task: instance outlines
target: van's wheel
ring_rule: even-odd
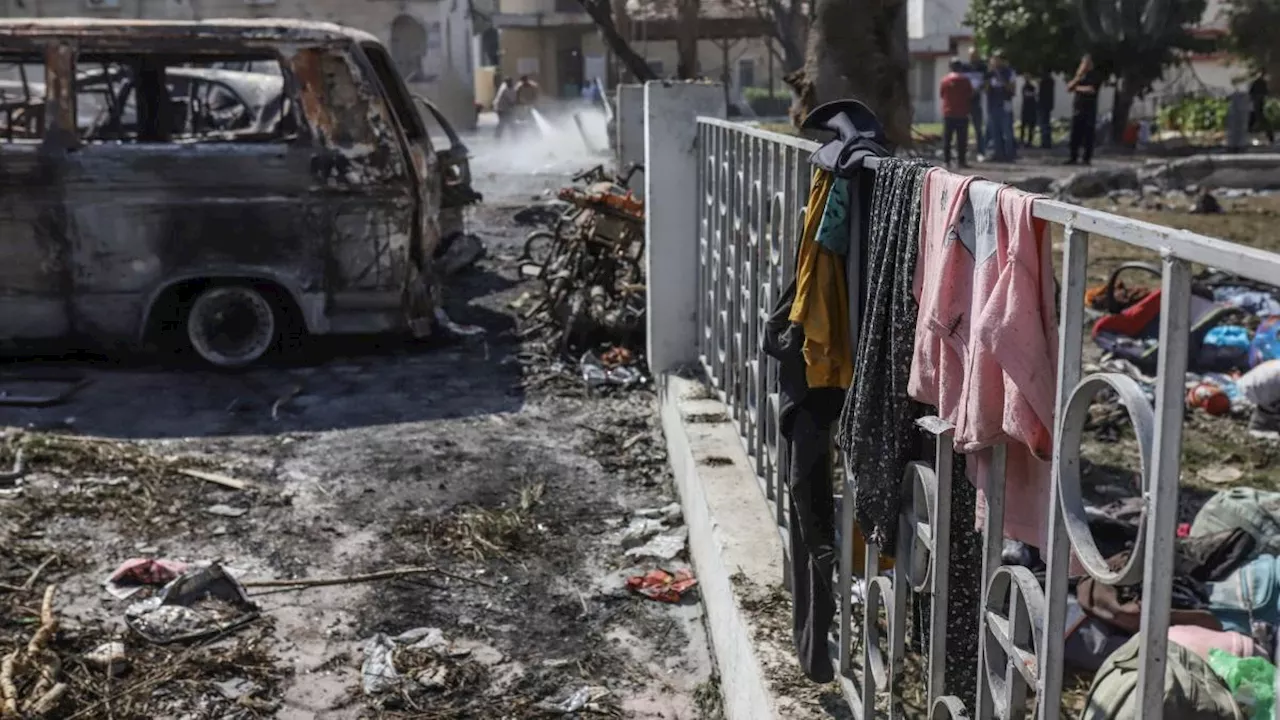
[[[226,369],[242,368],[257,362],[277,345],[280,335],[281,319],[278,309],[257,289],[248,285],[226,285],[210,287],[201,292],[190,305],[185,325],[188,341],[198,356],[210,365]]]

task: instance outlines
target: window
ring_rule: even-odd
[[[0,143],[39,143],[45,130],[45,67],[41,57],[33,55],[0,55]]]
[[[419,141],[424,135],[421,120],[405,87],[401,78],[397,75],[391,59],[382,47],[374,44],[366,44],[363,48],[376,75],[375,82],[381,85],[384,95],[405,135],[405,138],[411,142]]]
[[[755,76],[755,62],[753,58],[745,58],[739,60],[738,68],[739,84],[739,88],[744,88],[755,87],[756,83]]]
[[[81,138],[88,142],[281,142],[296,133],[297,125],[292,104],[285,94],[283,77],[278,60],[261,58],[213,58],[114,53],[81,55],[77,60],[77,125]]]

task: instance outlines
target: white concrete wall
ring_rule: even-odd
[[[623,169],[632,163],[643,163],[645,154],[645,108],[644,104],[645,90],[642,84],[624,84],[617,87],[616,122],[616,145],[619,170]],[[645,197],[643,184],[635,190],[640,197]]]
[[[687,83],[650,81],[644,87],[645,143],[646,248],[648,364],[653,375],[669,372],[696,361],[698,268],[697,214],[699,198],[695,186],[699,165],[695,117],[702,116],[725,118],[726,109],[722,85],[712,83]]]

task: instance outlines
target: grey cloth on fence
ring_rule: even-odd
[[[867,259],[864,269],[865,294],[855,362],[855,376],[840,417],[836,443],[845,454],[856,488],[854,504],[857,521],[868,540],[886,549],[894,548],[901,499],[900,482],[907,463],[920,457],[921,436],[914,423],[924,414],[924,408],[909,397],[907,390],[918,305],[911,290],[917,254],[923,181],[928,165],[923,162],[886,158],[877,171],[872,198]]]

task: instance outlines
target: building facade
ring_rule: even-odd
[[[603,38],[577,0],[496,0],[492,21],[499,34],[498,73],[507,77],[536,76],[546,94],[566,98],[577,97],[584,85],[599,77],[603,82],[615,75],[610,71],[614,61]],[[771,49],[764,25],[745,5],[738,9],[705,0],[700,7],[697,75],[727,84],[736,103],[752,88],[784,94],[783,71]],[[633,49],[645,58],[658,77],[674,77],[678,60],[673,9],[633,2],[629,8],[629,40]]]
[[[433,100],[456,126],[469,129],[476,124],[474,36],[469,3],[464,0],[0,0],[0,14],[9,17],[71,17],[175,20],[200,20],[218,18],[293,18],[333,22],[362,29],[378,37],[386,45],[412,90]]]

